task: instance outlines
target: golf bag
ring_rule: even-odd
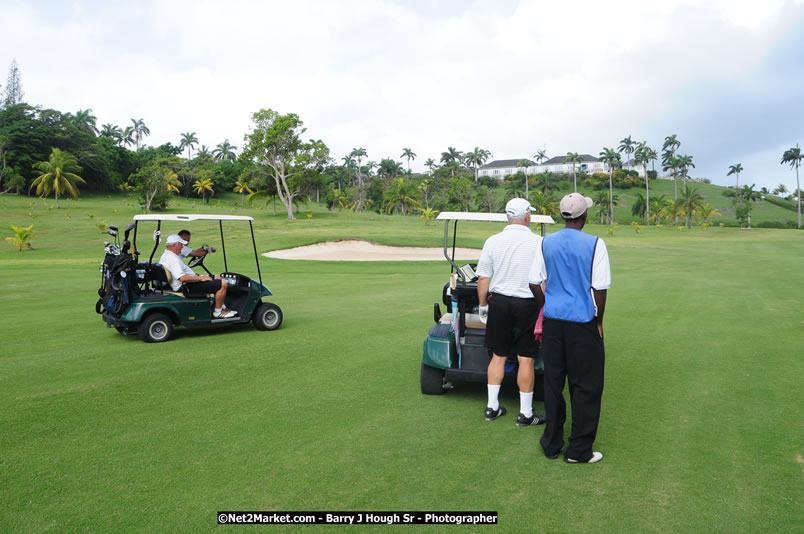
[[[100,298],[96,304],[96,313],[108,313],[118,317],[129,303],[132,296],[137,294],[139,290],[137,283],[134,260],[129,254],[106,254],[101,270],[102,274],[101,286],[98,291]]]

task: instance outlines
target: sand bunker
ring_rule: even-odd
[[[359,240],[344,240],[342,241],[332,241],[288,249],[271,251],[262,255],[272,258],[296,260],[353,261],[431,261],[444,260],[443,248],[409,247],[396,247],[381,245]],[[456,260],[477,260],[480,255],[480,249],[456,248]]]

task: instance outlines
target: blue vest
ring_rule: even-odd
[[[596,244],[598,238],[575,229],[567,228],[545,237],[542,245],[547,277],[545,297],[544,316],[548,318],[584,323],[592,321],[596,314],[591,289],[592,268]]]

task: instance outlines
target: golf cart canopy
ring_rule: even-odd
[[[140,222],[156,222],[157,227],[154,233],[154,246],[149,258],[148,263],[153,265],[153,259],[161,240],[161,222],[168,222],[219,221],[219,226],[222,252],[225,271],[229,271],[226,252],[223,229],[223,221],[241,221],[248,222],[252,241],[254,256],[260,284],[262,284],[262,280],[253,228],[253,218],[249,216],[221,215],[212,214],[143,214],[134,216],[135,225],[134,230],[134,246],[136,251],[137,234]]]
[[[465,212],[442,212],[437,216],[436,220],[473,221],[498,222],[507,222],[507,215],[502,213],[487,213]],[[554,220],[549,215],[543,215],[531,214],[531,222],[539,224],[554,224]]]
[[[188,221],[211,220],[216,220],[221,221],[225,220],[240,221],[253,221],[253,217],[247,216],[221,215],[207,214],[144,214],[134,216],[134,221]]]

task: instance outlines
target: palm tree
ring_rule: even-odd
[[[433,168],[437,165],[435,161],[431,158],[428,158],[425,163],[425,166],[429,169],[431,176],[433,172]]]
[[[98,131],[96,125],[97,118],[91,114],[92,110],[87,108],[86,110],[78,110],[73,117],[73,121],[77,128],[79,130],[90,135],[97,135]]]
[[[460,164],[462,160],[463,156],[462,152],[458,151],[453,147],[448,147],[447,151],[442,152],[441,156],[440,161],[446,165],[456,164]],[[451,173],[454,177],[454,168]]]
[[[245,206],[245,193],[252,194],[253,192],[246,180],[241,178],[237,180],[233,189],[234,192],[242,195],[242,203],[241,205]]]
[[[102,137],[109,138],[119,142],[122,136],[122,130],[118,126],[107,123],[108,124],[103,124],[99,134],[101,138]]]
[[[676,162],[681,171],[683,182],[684,187],[686,187],[686,183],[688,171],[689,168],[695,168],[693,161],[692,162],[693,157],[689,155],[682,155],[678,156]]]
[[[529,180],[527,170],[527,168],[533,163],[528,160],[522,159],[517,162],[517,168],[523,169],[525,184],[525,198],[528,198],[529,192]]]
[[[202,144],[200,149],[198,150],[197,154],[197,158],[211,159],[212,157],[212,153],[209,148],[205,145]]]
[[[383,205],[387,214],[392,213],[394,209],[398,208],[404,217],[410,208],[420,208],[420,204],[415,197],[417,189],[409,179],[400,177],[395,179],[390,185],[383,196]]]
[[[473,151],[467,152],[464,159],[465,163],[473,167],[476,183],[478,180],[478,168],[483,165],[488,158],[491,157],[491,153],[487,150],[475,147]]]
[[[584,160],[578,153],[568,152],[566,158],[565,156],[562,163],[572,163],[573,169],[573,173],[574,191],[577,192],[576,167],[575,168],[576,163],[580,163]]]
[[[663,151],[668,152],[672,155],[680,146],[681,142],[677,140],[677,134],[672,134],[674,135],[667,136],[664,141],[662,148]]]
[[[780,184],[777,188],[774,189],[773,193],[778,196],[781,196],[788,191],[785,185],[784,184]]]
[[[803,157],[798,144],[796,146],[789,149],[784,152],[781,162],[780,164],[789,163],[791,167],[795,169],[796,173],[796,194],[798,198],[798,223],[797,227],[801,229],[801,190],[799,182],[799,174],[798,170]]]
[[[79,165],[75,157],[54,147],[48,161],[34,163],[33,168],[42,173],[31,183],[29,189],[36,186],[36,194],[47,196],[53,191],[55,195],[56,208],[60,207],[58,201],[60,194],[67,193],[75,199],[78,195],[77,183],[87,183],[77,174],[83,170]]]
[[[430,223],[438,214],[440,212],[432,208],[425,208],[424,210],[420,209],[419,210],[421,213],[420,217],[425,221],[425,224],[429,226]]]
[[[547,159],[546,152],[544,149],[541,149],[537,151],[536,155],[534,155],[534,160],[539,164],[543,161]]]
[[[599,218],[600,224],[604,224],[604,217],[606,217],[610,211],[610,206],[612,203],[617,206],[618,200],[618,196],[613,194],[613,197],[609,197],[603,190],[597,192],[597,193],[593,200],[595,206],[598,206],[598,211],[597,213]]]
[[[737,163],[736,165],[729,165],[729,171],[726,176],[729,176],[733,174],[736,175],[736,184],[735,189],[739,191],[739,177],[740,173],[744,170],[741,164]]]
[[[665,199],[664,195],[658,195],[653,198],[650,202],[651,203],[650,207],[653,213],[652,217],[656,224],[661,224],[662,219],[666,214],[668,205],[668,201]]]
[[[634,148],[637,143],[631,139],[631,135],[630,135],[623,139],[622,139],[618,148],[618,152],[622,153],[623,151],[626,155],[626,159],[625,163],[627,164],[630,159],[630,154],[634,152]]]
[[[353,159],[357,161],[357,176],[358,186],[362,187],[361,164],[362,158],[367,157],[366,149],[361,147],[362,148],[354,148],[349,155],[350,159]]]
[[[612,148],[604,148],[600,155],[600,160],[607,164],[609,170],[610,200],[610,209],[609,213],[610,219],[610,223],[614,224],[613,211],[614,202],[613,185],[613,181],[612,177],[614,168],[619,166],[621,163],[620,154]]]
[[[202,195],[202,202],[207,203],[206,193],[214,194],[214,181],[210,178],[203,178],[196,180],[193,184],[193,188],[196,193]]]
[[[560,215],[559,210],[559,201],[550,193],[546,193],[539,191],[535,191],[530,195],[529,200],[532,206],[536,211],[536,213],[543,215],[549,215],[557,217]]]
[[[123,129],[119,140],[119,144],[129,147],[135,144],[134,131],[132,127],[128,126]]]
[[[180,148],[182,149],[186,147],[188,151],[188,160],[192,159],[191,158],[191,150],[195,147],[198,142],[198,139],[195,132],[187,132],[181,134]]]
[[[698,193],[696,189],[689,187],[685,184],[681,199],[680,198],[681,211],[686,217],[686,225],[688,229],[691,225],[691,220],[694,214],[698,212],[704,203],[703,197]]]
[[[636,198],[632,206],[632,215],[636,216],[641,218],[646,216],[648,208],[647,202],[645,197],[641,193],[637,193]],[[646,221],[648,220],[646,217]]]
[[[403,170],[402,164],[389,158],[385,158],[380,161],[377,173],[379,177],[387,180],[391,180],[395,178],[404,171]]]
[[[234,152],[237,148],[237,147],[229,143],[228,138],[223,142],[218,144],[216,148],[212,153],[215,159],[220,160],[224,160],[233,161],[237,158]]]
[[[646,224],[650,225],[650,206],[649,183],[649,178],[647,170],[647,164],[649,161],[657,159],[658,155],[654,150],[647,146],[646,141],[639,144],[636,150],[635,157],[635,161],[642,164],[645,176],[646,194],[644,201],[644,208]]]
[[[150,135],[150,131],[148,127],[144,124],[144,119],[140,119],[136,120],[132,118],[131,120],[133,124],[132,128],[134,137],[136,141],[137,150],[139,150],[141,141],[144,136]]]
[[[33,224],[27,227],[21,227],[14,225],[10,225],[10,229],[16,234],[13,236],[5,237],[5,240],[10,242],[21,251],[25,247],[33,249],[29,241],[34,237],[33,229],[34,225]]]
[[[403,158],[407,158],[408,175],[409,173],[410,175],[410,163],[411,159],[415,159],[417,155],[417,154],[414,153],[412,149],[408,148],[403,148],[403,154],[399,157]]]

